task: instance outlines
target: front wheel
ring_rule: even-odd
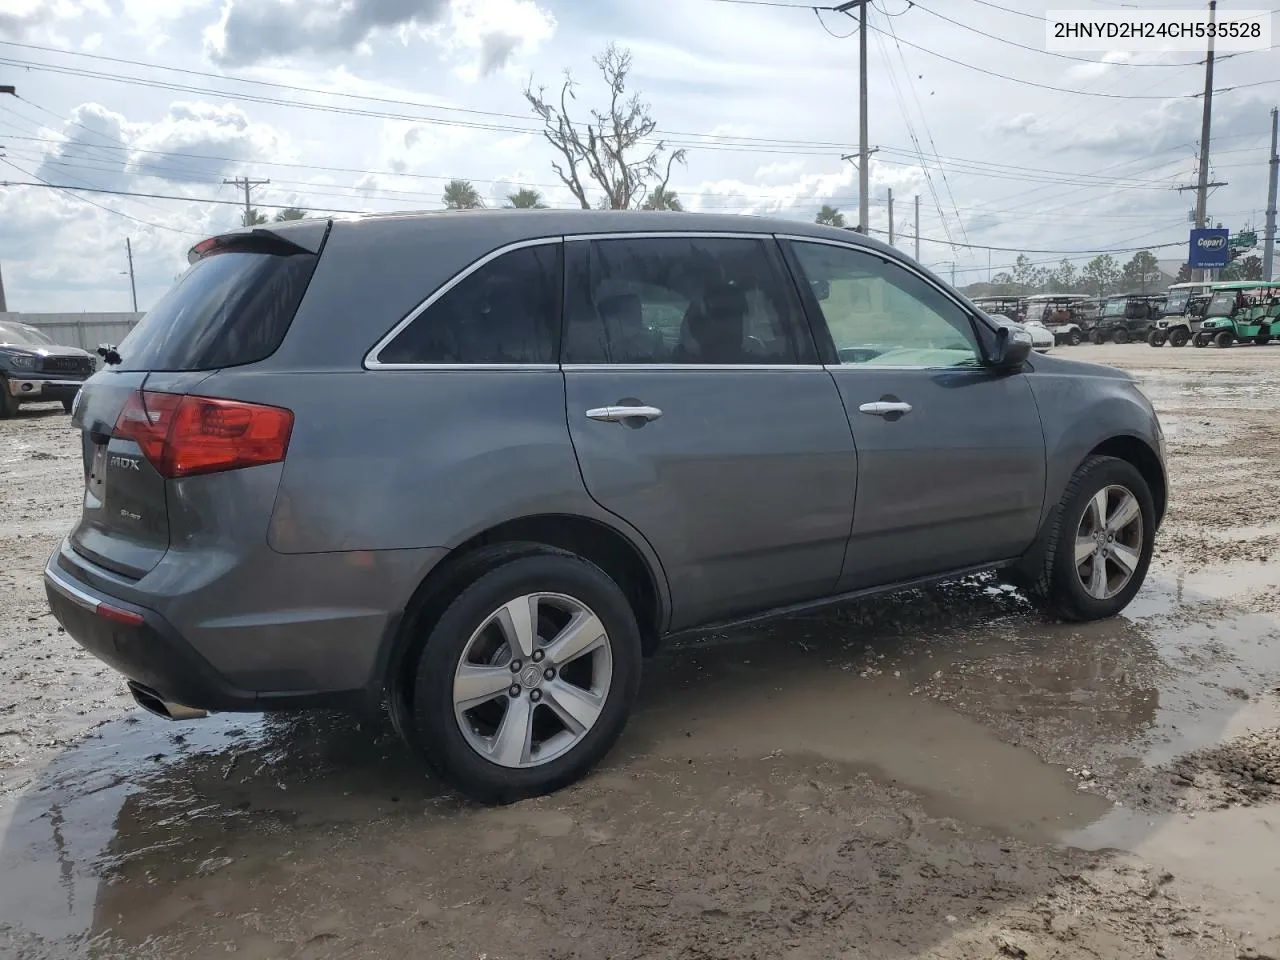
[[[1128,330],[1123,328],[1115,330],[1114,337],[1114,341],[1118,344],[1127,344],[1130,340],[1130,335]]]
[[[1053,615],[1068,621],[1090,621],[1112,616],[1124,609],[1142,586],[1149,566],[1155,534],[1155,507],[1151,492],[1141,473],[1132,464],[1114,457],[1094,456],[1080,465],[1068,485],[1049,529],[1039,570],[1034,572],[1027,592],[1034,603]]]
[[[1158,329],[1154,329],[1149,332],[1147,339],[1148,344],[1153,347],[1159,347],[1163,346],[1166,340],[1166,336],[1165,331]]]
[[[614,744],[626,724],[640,681],[641,645],[635,616],[619,586],[595,564],[563,551],[546,551],[502,562],[463,589],[429,632],[413,682],[410,729],[412,743],[449,784],[479,802],[506,803],[551,792],[582,778]]]
[[[1192,341],[1194,347],[1199,348],[1203,348],[1207,346],[1208,342],[1208,337],[1204,334],[1196,334]]]
[[[1179,327],[1172,330],[1168,336],[1168,341],[1171,347],[1181,347],[1185,346],[1190,338],[1190,334],[1186,328]]]
[[[1215,335],[1213,339],[1214,345],[1219,348],[1226,348],[1232,346],[1234,340],[1234,336],[1231,332],[1224,330]]]
[[[1100,345],[1104,343],[1106,339],[1105,335],[1100,331],[1096,330],[1091,333],[1090,338],[1091,342],[1096,345]]]
[[[1068,344],[1072,346],[1077,346],[1082,342],[1081,331],[1074,329],[1068,333],[1067,340]]]

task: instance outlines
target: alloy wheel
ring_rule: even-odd
[[[587,605],[569,595],[553,593],[537,593],[514,598],[490,614],[470,637],[456,667],[453,684],[454,713],[464,739],[479,755],[500,766],[515,768],[536,767],[560,757],[578,745],[598,721],[608,696],[613,673],[611,645],[602,621]]]
[[[1140,564],[1143,547],[1143,521],[1141,507],[1135,494],[1124,486],[1110,485],[1098,491],[1087,503],[1077,529],[1074,557],[1076,574],[1086,593],[1095,600],[1107,600],[1117,595],[1129,584]]]

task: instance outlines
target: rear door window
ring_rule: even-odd
[[[607,239],[570,242],[566,270],[566,331],[564,363],[736,365],[795,364],[813,354],[812,340],[806,335],[794,286],[784,274],[773,238],[685,237]]]
[[[231,249],[198,259],[119,344],[120,370],[177,371],[211,370],[262,361],[276,351],[286,335],[318,261],[318,255],[305,252],[279,253]]]
[[[554,363],[559,336],[562,275],[560,264],[561,245],[558,241],[519,248],[503,254],[464,275],[391,339],[375,356],[378,364],[405,365],[541,364]]]

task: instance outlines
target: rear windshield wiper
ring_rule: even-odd
[[[101,344],[97,347],[96,351],[103,359],[106,364],[111,365],[117,365],[122,362],[122,358],[113,345],[105,344]]]

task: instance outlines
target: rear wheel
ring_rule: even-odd
[[[1207,347],[1208,341],[1208,336],[1202,333],[1198,333],[1194,337],[1192,341],[1194,347],[1199,348]]]
[[[1130,340],[1130,334],[1128,330],[1124,328],[1120,328],[1115,331],[1113,337],[1114,341],[1119,344],[1127,344]]]
[[[1234,336],[1231,332],[1224,330],[1216,334],[1213,339],[1214,345],[1219,348],[1226,348],[1232,346],[1234,340]]]
[[[1168,337],[1168,341],[1171,347],[1181,347],[1185,346],[1190,338],[1189,331],[1184,327],[1178,327],[1170,331]]]
[[[619,586],[594,564],[566,552],[549,550],[500,563],[462,590],[432,628],[418,663],[407,731],[412,743],[451,786],[482,803],[505,803],[550,792],[580,779],[612,747],[624,727],[638,688],[641,656],[639,631],[632,611]]]
[[[17,398],[13,396],[9,389],[9,384],[7,378],[0,374],[0,420],[14,416],[18,410],[19,404]]]
[[[1061,619],[1072,621],[1096,620],[1115,615],[1127,606],[1144,582],[1155,536],[1155,509],[1149,486],[1134,465],[1114,457],[1094,456],[1076,470],[1051,521],[1039,570],[1033,572],[1027,593],[1038,606]]]
[[[1069,345],[1076,346],[1080,344],[1082,340],[1081,332],[1077,329],[1072,329],[1067,336],[1067,341]]]
[[[1099,330],[1094,330],[1090,336],[1090,341],[1096,345],[1100,345],[1104,343],[1106,339],[1105,334]]]
[[[1149,332],[1147,339],[1148,344],[1153,347],[1159,347],[1163,346],[1166,340],[1166,335],[1165,331],[1158,329],[1154,329]]]

